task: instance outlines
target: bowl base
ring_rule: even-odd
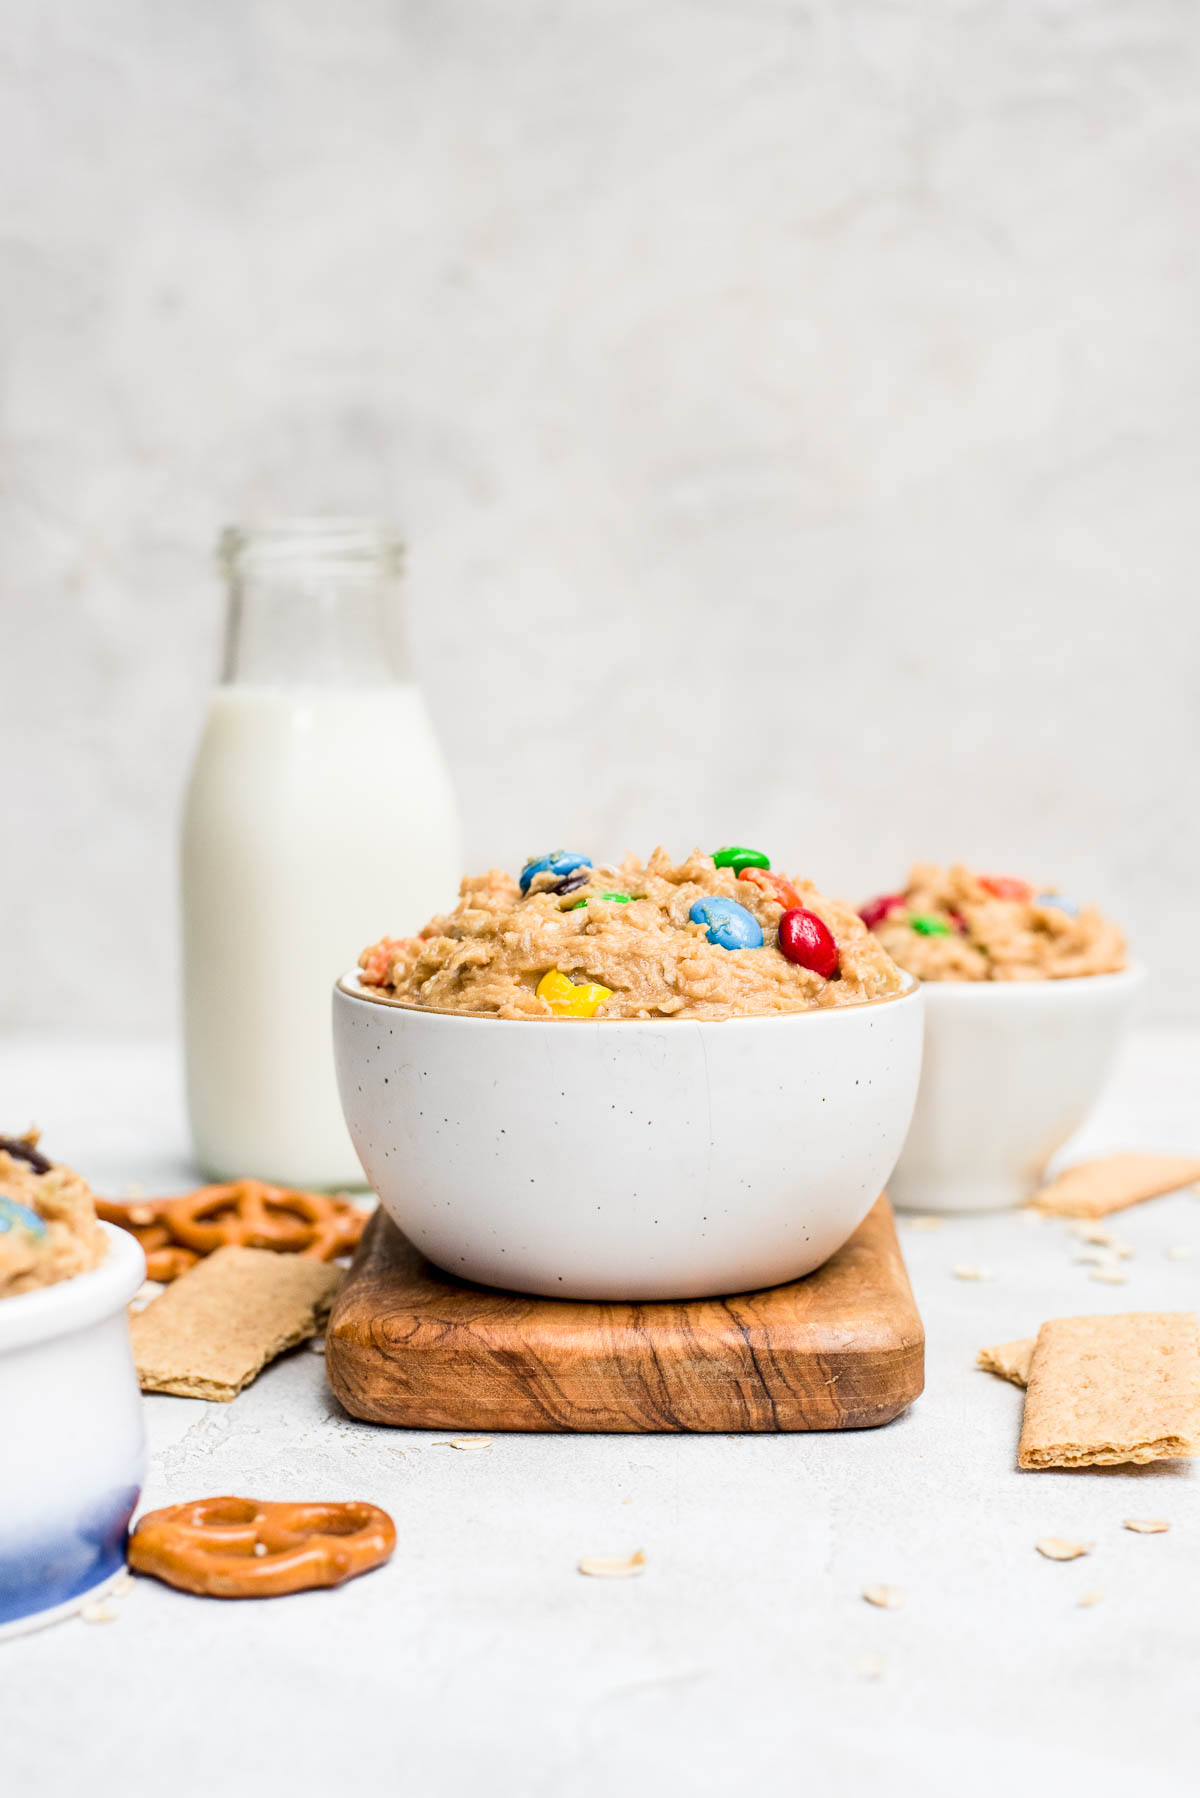
[[[889,1184],[889,1194],[897,1211],[907,1213],[968,1215],[1024,1207],[1032,1196],[1036,1183],[1004,1174],[989,1176],[973,1171],[957,1175],[932,1176],[915,1171],[908,1177],[900,1167]]]
[[[91,1587],[63,1602],[0,1624],[0,1642],[46,1628],[74,1617],[87,1606],[99,1600],[126,1576],[127,1568],[123,1564]]]

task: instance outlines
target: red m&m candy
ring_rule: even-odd
[[[861,908],[859,915],[868,928],[873,930],[895,910],[904,908],[907,902],[904,895],[894,893],[881,896],[869,902]]]
[[[823,921],[813,912],[803,907],[795,907],[784,912],[779,922],[779,948],[787,959],[829,980],[838,973],[839,957],[835,939]]]

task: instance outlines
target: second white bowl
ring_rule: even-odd
[[[926,982],[924,1070],[910,1132],[888,1190],[895,1204],[906,1209],[931,1212],[991,1210],[1023,1204],[1037,1186],[1048,1158],[1080,1127],[1098,1095],[1131,1014],[1143,971],[1135,966],[1123,972],[1061,980],[1018,982]]]
[[[352,1140],[380,1201],[410,1240],[437,1265],[476,1282],[553,1296],[613,1300],[685,1298],[759,1288],[799,1277],[823,1263],[853,1233],[889,1177],[909,1124],[921,1063],[922,993],[914,982],[892,999],[776,1017],[710,1022],[682,1020],[510,1020],[432,1012],[367,995],[352,972],[334,990],[334,1038],[340,1093]]]

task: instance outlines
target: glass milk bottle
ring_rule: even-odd
[[[335,979],[379,936],[415,933],[432,913],[452,905],[461,867],[453,789],[420,690],[409,673],[398,612],[400,542],[371,522],[315,519],[223,534],[222,556],[229,592],[223,680],[213,693],[188,788],[183,826],[182,879],[188,1104],[197,1158],[209,1176],[251,1175],[291,1185],[326,1187],[364,1183],[340,1113],[330,1041],[330,992]]]

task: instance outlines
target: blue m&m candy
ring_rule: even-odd
[[[1036,896],[1034,903],[1040,906],[1049,907],[1059,910],[1069,917],[1078,917],[1079,908],[1076,903],[1060,894],[1051,892],[1043,892]]]
[[[721,896],[703,896],[692,905],[689,914],[691,921],[704,925],[708,941],[727,950],[737,950],[763,947],[763,933],[756,919],[746,908],[732,900]]]
[[[519,879],[520,889],[523,894],[528,893],[530,885],[535,876],[548,872],[558,877],[563,877],[580,868],[590,868],[593,864],[591,858],[574,852],[556,850],[540,857],[531,858],[522,869]]]
[[[42,1218],[32,1209],[5,1195],[0,1195],[0,1234],[6,1234],[16,1228],[40,1239],[46,1235],[46,1226]]]

